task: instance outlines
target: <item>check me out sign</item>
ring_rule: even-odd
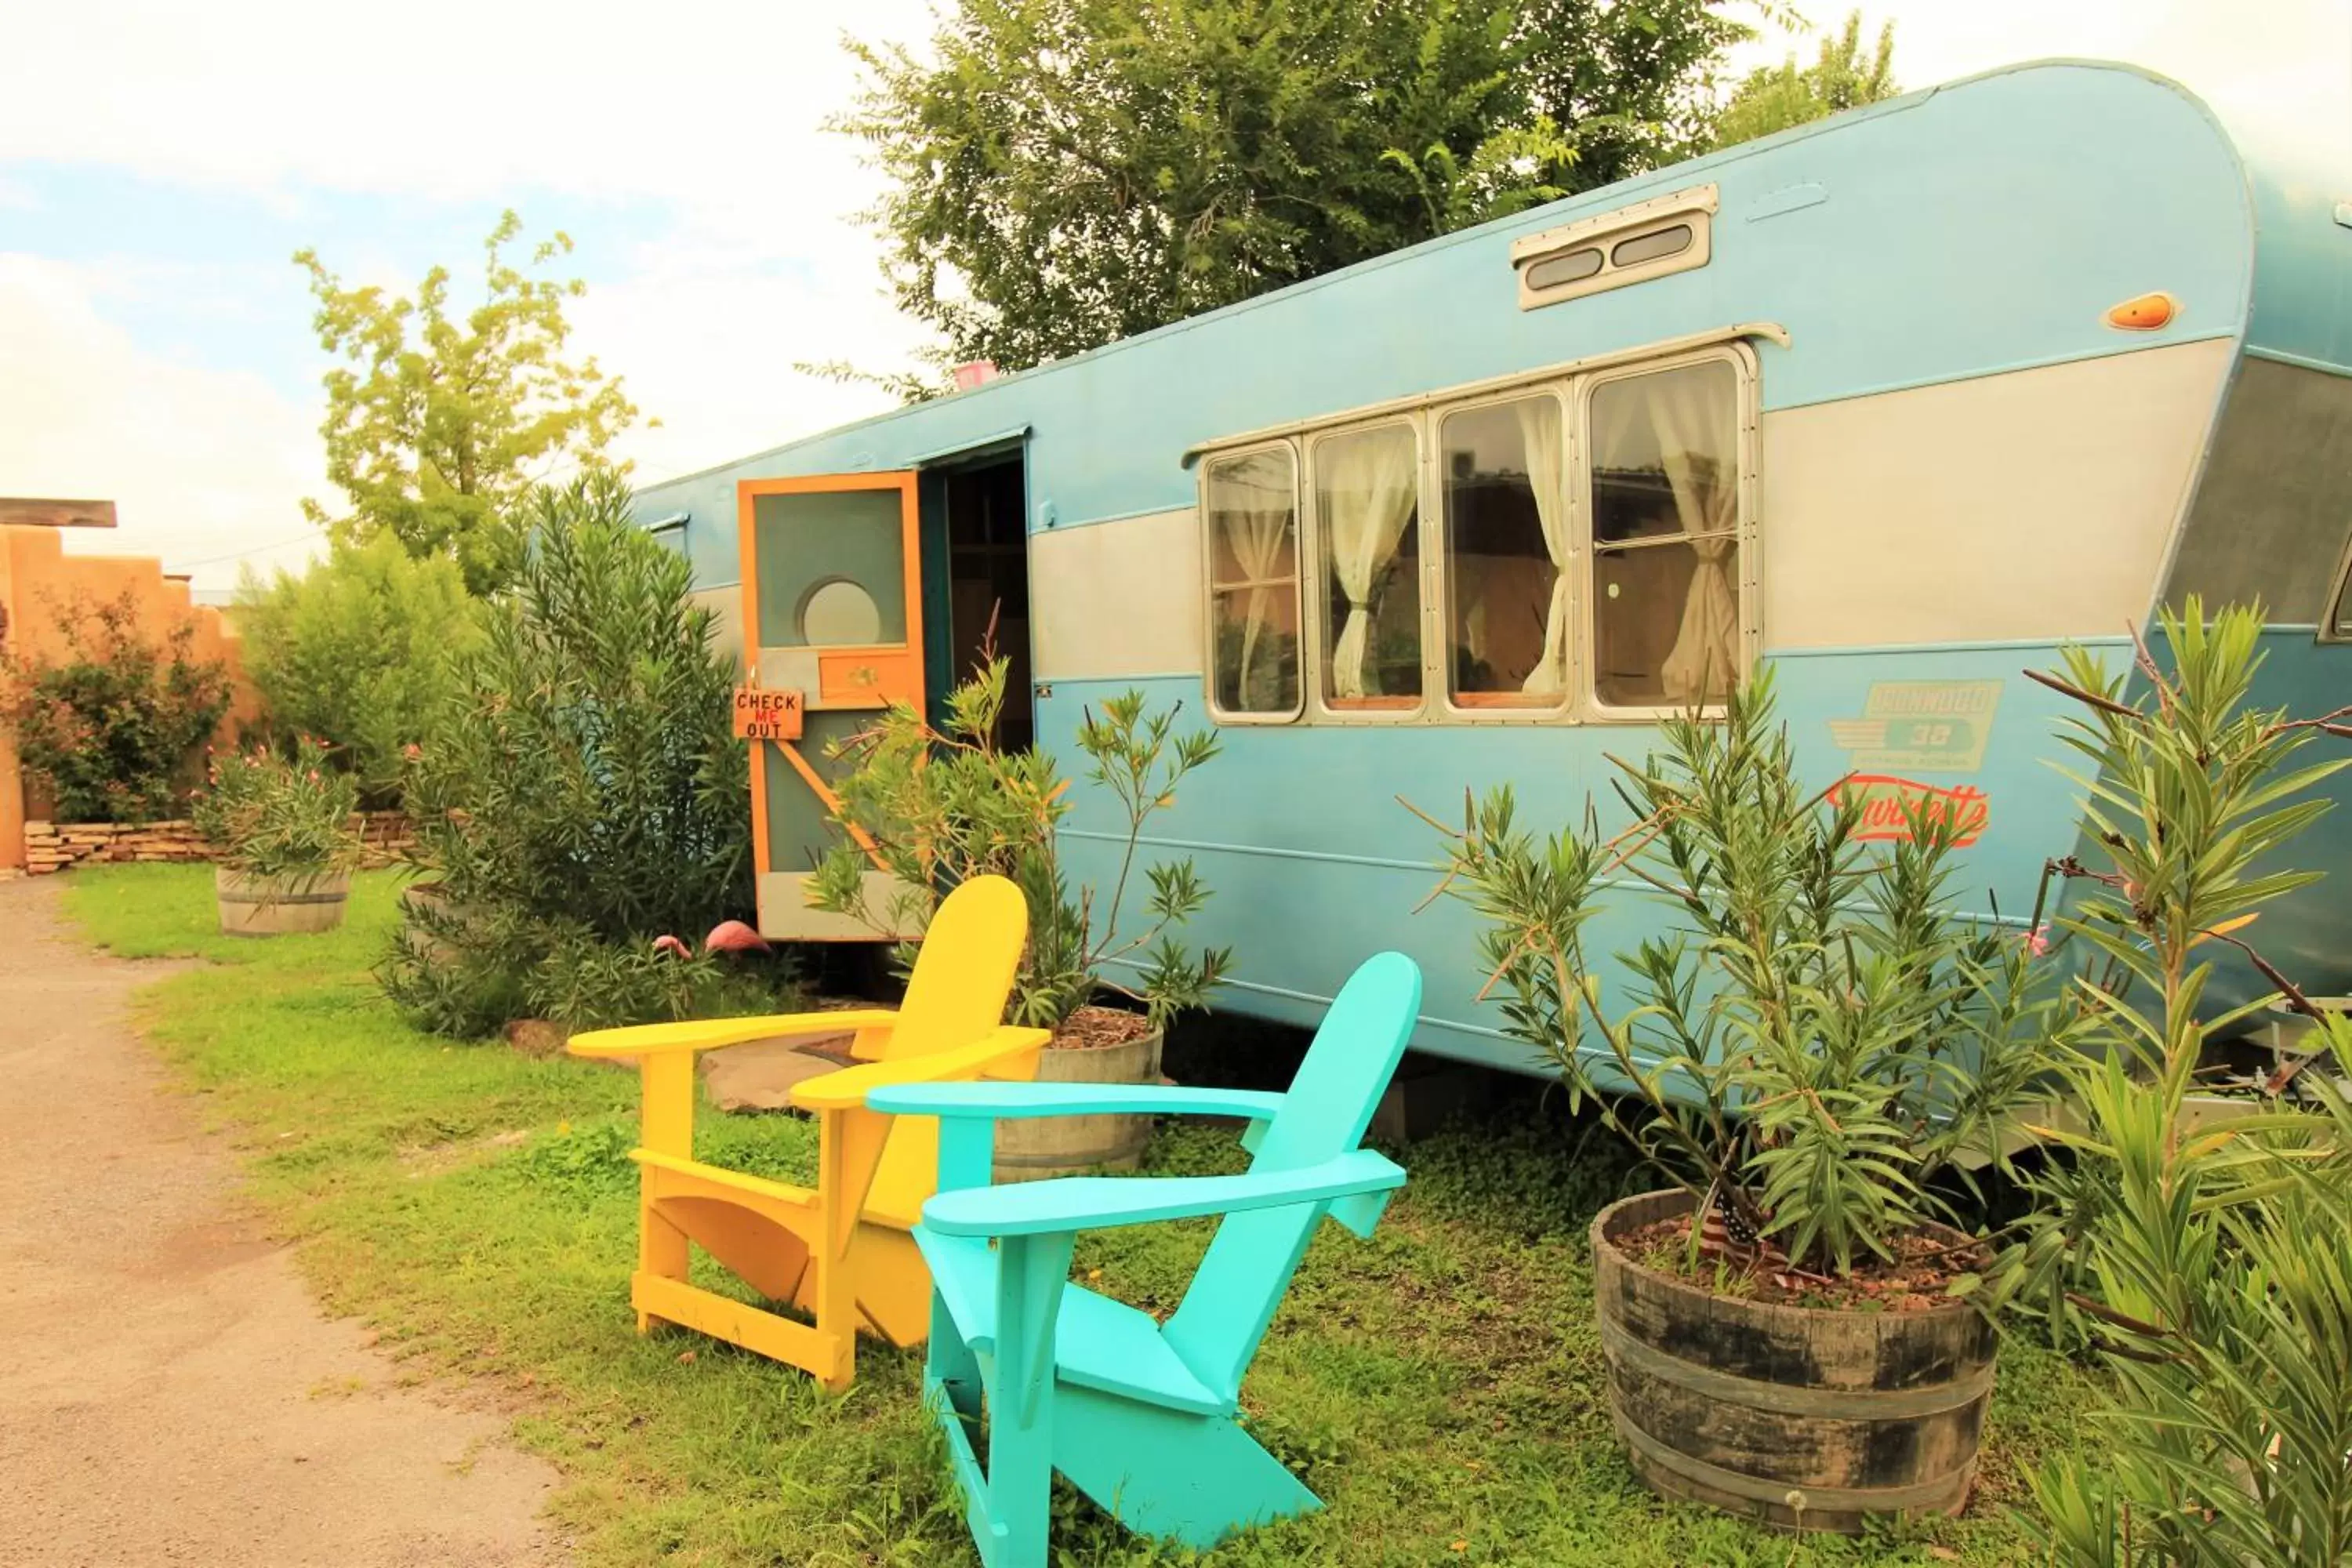
[[[798,740],[803,734],[803,693],[793,689],[771,689],[743,685],[733,691],[732,731],[736,738],[747,740],[784,741]]]

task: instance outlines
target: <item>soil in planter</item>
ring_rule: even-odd
[[[1055,1029],[1051,1044],[1055,1049],[1086,1049],[1109,1047],[1137,1039],[1150,1032],[1147,1016],[1122,1009],[1089,1004],[1077,1009]]]
[[[1619,1248],[1643,1266],[1711,1293],[1774,1305],[1846,1310],[1916,1312],[1951,1304],[1948,1288],[1954,1279],[1984,1268],[1990,1261],[1982,1248],[1973,1246],[1957,1250],[1930,1235],[1895,1238],[1893,1260],[1858,1259],[1853,1275],[1836,1279],[1792,1270],[1779,1256],[1738,1268],[1691,1250],[1691,1218],[1678,1215],[1639,1226],[1618,1238]]]

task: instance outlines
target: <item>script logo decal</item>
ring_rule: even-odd
[[[1958,828],[1955,843],[1962,847],[1976,843],[1989,824],[1990,800],[1984,791],[1974,785],[1943,788],[1892,775],[1855,773],[1843,779],[1831,790],[1831,801],[1841,805],[1858,796],[1862,802],[1861,820],[1853,836],[1857,841],[1909,841],[1914,815],[1931,822],[1952,821]]]

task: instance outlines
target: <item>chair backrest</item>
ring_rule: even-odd
[[[1252,1163],[1254,1172],[1308,1167],[1357,1149],[1397,1066],[1418,1016],[1422,974],[1411,958],[1392,952],[1375,955],[1358,969],[1335,998]],[[1236,1213],[1223,1218],[1177,1312],[1165,1324],[1164,1338],[1205,1384],[1234,1396],[1324,1211],[1318,1206]]]
[[[971,1045],[1002,1022],[1027,934],[1028,909],[1024,896],[1010,879],[992,875],[972,878],[951,890],[933,913],[880,1059],[898,1060]]]
[[[899,1060],[973,1044],[1002,1023],[1027,935],[1028,911],[1025,897],[1013,881],[996,875],[968,879],[952,890],[936,910],[925,933],[896,1019],[875,1059]],[[866,1199],[866,1208],[911,1225],[937,1184],[938,1126],[935,1118],[894,1118]]]

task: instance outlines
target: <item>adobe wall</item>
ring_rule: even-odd
[[[130,593],[143,627],[157,635],[183,619],[194,623],[192,653],[200,659],[219,658],[228,667],[232,706],[220,729],[221,739],[233,741],[241,723],[259,719],[259,698],[244,675],[237,637],[215,607],[193,605],[187,584],[167,580],[157,558],[68,554],[58,530],[36,526],[0,526],[0,652],[40,661],[60,658],[66,650],[58,608],[79,598],[104,601]],[[25,784],[12,739],[0,730],[0,868],[25,867],[26,813]]]

